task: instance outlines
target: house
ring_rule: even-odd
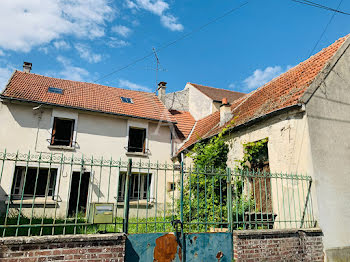
[[[266,141],[267,151],[265,158],[269,170],[273,173],[306,174],[312,177],[312,183],[310,183],[312,202],[315,217],[324,234],[324,246],[328,261],[341,261],[334,258],[347,260],[350,249],[350,227],[348,222],[350,218],[350,149],[350,37],[346,36],[338,40],[333,44],[264,85],[232,102],[224,100],[219,110],[199,120],[194,127],[190,135],[177,153],[179,158],[191,149],[195,143],[206,140],[220,132],[224,127],[228,127],[225,138],[230,147],[228,158],[228,166],[234,168],[237,164],[237,160],[243,159],[246,143],[258,141]],[[299,184],[294,182],[282,188],[283,192],[282,198],[289,201],[289,190],[298,188]],[[282,189],[276,184],[271,193],[274,200],[277,191]],[[287,215],[277,214],[277,219],[292,219]],[[273,201],[273,209],[276,214],[278,209],[278,201]],[[296,223],[291,227],[299,227]],[[297,218],[301,215],[295,214]]]
[[[1,152],[13,153],[14,160],[3,163],[0,182],[1,188],[0,196],[2,201],[1,211],[5,212],[7,204],[23,206],[23,212],[30,212],[34,205],[37,217],[42,215],[39,206],[44,203],[44,215],[50,215],[53,211],[59,218],[79,212],[85,212],[91,203],[96,202],[119,203],[123,201],[126,167],[120,163],[130,158],[136,163],[140,161],[155,163],[171,163],[173,143],[173,134],[175,130],[176,119],[167,109],[155,94],[74,81],[53,78],[31,73],[31,63],[24,63],[24,71],[15,71],[1,95],[0,112],[0,144]],[[164,176],[155,179],[155,170],[140,167],[134,169],[131,181],[131,201],[139,200],[143,201],[158,198],[159,205],[164,197],[164,190],[155,191],[158,185],[164,187]],[[35,155],[41,159],[22,161],[17,160],[16,152],[22,154]],[[90,159],[90,166],[86,163],[78,164],[73,162],[73,156],[82,160]],[[63,162],[72,157],[72,164],[55,161],[59,157]],[[94,162],[100,159],[100,168]],[[106,166],[107,161],[111,167]],[[171,185],[165,185],[171,189]]]

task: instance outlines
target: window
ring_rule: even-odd
[[[152,174],[132,174],[131,176],[130,185],[130,189],[129,194],[130,200],[139,200],[150,199],[150,189]],[[124,173],[120,173],[119,180],[118,201],[123,201],[124,199],[126,174]]]
[[[55,117],[54,120],[52,132],[51,145],[55,145],[72,146],[73,142],[74,127],[75,121],[71,119],[64,119]]]
[[[48,90],[49,93],[63,94],[63,90],[61,88],[49,87]]]
[[[121,101],[124,103],[133,103],[132,99],[127,97],[121,97]]]
[[[129,131],[128,151],[129,152],[138,152],[145,153],[146,139],[146,129],[136,128],[131,127],[130,126]]]
[[[26,169],[26,167],[17,167],[15,168],[15,172],[13,180],[11,194],[13,199],[21,199],[22,193],[23,193],[24,198],[32,198],[35,194],[35,197],[54,196],[55,185],[57,174],[57,169],[41,168],[34,168],[30,167]]]

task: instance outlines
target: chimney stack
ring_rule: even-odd
[[[23,65],[23,72],[30,73],[30,72],[32,68],[32,63],[28,62],[24,62]]]
[[[165,100],[166,88],[167,83],[165,82],[160,82],[158,85],[158,96],[159,100],[161,100],[164,104]]]
[[[222,103],[220,107],[220,126],[222,126],[227,122],[233,117],[233,113],[232,115],[230,104],[228,102],[227,98],[223,98],[222,101]]]

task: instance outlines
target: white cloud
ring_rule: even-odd
[[[169,5],[166,1],[162,0],[136,0],[132,1],[130,0],[126,0],[126,6],[131,9],[135,10],[142,9],[150,12],[160,17],[161,23],[163,26],[173,31],[182,31],[184,27],[181,23],[178,23],[178,18],[177,18],[171,14],[165,12],[169,10]]]
[[[88,46],[87,46],[83,44],[75,44],[75,48],[78,52],[80,57],[85,60],[89,62],[90,63],[97,63],[101,61],[102,59],[102,55],[93,53]]]
[[[255,89],[265,84],[274,78],[278,76],[286,71],[292,67],[288,65],[285,69],[280,66],[275,66],[273,67],[268,67],[264,69],[259,69],[255,70],[253,74],[245,79],[244,81],[243,79],[243,84],[245,91],[250,91]]]
[[[1,49],[0,52],[0,56],[5,56],[5,54]]]
[[[58,56],[56,61],[60,62],[64,69],[56,73],[49,73],[47,74],[52,74],[57,77],[63,77],[61,78],[77,81],[84,81],[88,82],[88,81],[87,77],[90,75],[88,71],[82,68],[78,67],[72,65],[70,60],[64,57],[60,56]]]
[[[236,85],[234,83],[230,83],[228,87],[230,89],[234,89]]]
[[[7,65],[3,67],[0,67],[0,92],[2,92],[7,84],[11,75],[13,72],[15,68],[11,65]]]
[[[152,92],[152,90],[147,87],[133,83],[127,80],[121,79],[119,81],[119,87],[121,88],[125,88],[135,90],[143,91],[148,92]]]
[[[161,22],[163,25],[164,26],[168,28],[172,31],[182,31],[184,29],[183,25],[177,22],[178,19],[175,17],[171,15],[162,15],[161,18]]]
[[[121,25],[118,25],[111,28],[112,32],[114,32],[123,37],[127,37],[131,34],[132,30],[129,28],[125,26]]]
[[[47,44],[53,40],[61,38],[63,36],[72,35],[78,37],[87,37],[91,39],[103,36],[106,22],[113,19],[115,11],[111,6],[111,1],[107,0],[47,0],[43,1],[39,0],[1,0],[0,17],[0,48],[11,50],[28,52],[35,46]]]
[[[119,39],[114,37],[110,37],[110,39],[107,43],[108,46],[113,48],[117,48],[129,46],[130,44],[129,42],[122,40]]]
[[[56,49],[69,49],[70,47],[70,46],[67,42],[63,40],[58,40],[60,41],[54,41],[53,44]]]

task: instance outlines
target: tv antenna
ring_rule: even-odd
[[[152,49],[156,59],[156,68],[152,70],[155,70],[156,72],[156,80],[155,78],[156,84],[156,89],[155,93],[157,92],[158,86],[158,75],[159,71],[168,71],[165,69],[160,67],[160,62],[155,48]]]

